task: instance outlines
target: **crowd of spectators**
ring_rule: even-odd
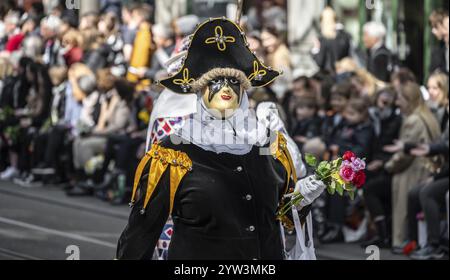
[[[251,48],[268,65],[284,71],[283,77],[268,87],[249,90],[250,104],[255,108],[262,101],[275,102],[290,134],[303,154],[311,153],[325,160],[335,158],[350,150],[367,161],[367,184],[354,200],[324,194],[314,203],[313,212],[316,234],[321,243],[361,241],[363,245],[375,245],[392,248],[393,253],[407,254],[416,259],[441,258],[448,247],[447,219],[445,210],[448,197],[448,35],[448,11],[435,10],[430,17],[431,30],[439,43],[432,52],[430,75],[423,87],[412,71],[402,66],[385,44],[386,29],[381,22],[367,22],[363,28],[363,50],[356,51],[352,37],[344,30],[332,7],[325,8],[320,18],[320,30],[310,54],[320,70],[310,76],[292,67],[290,48],[286,41],[286,11],[284,1],[265,1],[265,13],[250,10],[242,23]],[[129,202],[135,167],[146,150],[147,129],[153,104],[162,88],[153,82],[166,76],[168,71],[166,61],[185,47],[187,36],[193,33],[201,19],[194,15],[182,15],[168,24],[154,23],[155,7],[147,4],[131,3],[110,9],[103,7],[99,13],[82,14],[79,18],[60,4],[47,11],[38,1],[25,11],[13,1],[1,1],[0,14],[0,179],[14,181],[18,186],[31,187],[51,184],[60,186],[71,196],[92,195],[116,205]],[[422,218],[427,222],[427,242],[420,247],[417,225]],[[273,20],[261,20],[262,15],[273,14]]]

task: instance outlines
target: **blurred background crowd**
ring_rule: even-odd
[[[249,0],[244,2],[244,11],[241,23],[251,48],[266,64],[285,73],[268,87],[249,90],[252,108],[265,101],[276,103],[290,135],[303,153],[311,153],[324,160],[333,159],[349,149],[367,160],[367,183],[354,200],[324,194],[313,205],[315,234],[321,243],[352,242],[391,248],[393,253],[406,254],[415,259],[441,258],[448,253],[448,60],[448,1],[381,0],[369,1],[337,0]],[[145,151],[148,125],[153,105],[162,89],[155,81],[168,76],[168,59],[186,47],[186,39],[205,18],[221,16],[235,17],[236,0],[158,0],[136,1],[104,0],[91,1],[79,0],[2,0],[0,8],[0,180],[13,180],[18,186],[28,187],[58,185],[71,196],[90,195],[117,205],[129,202],[134,170]],[[164,134],[175,128],[172,121],[158,120],[160,127],[155,133]]]

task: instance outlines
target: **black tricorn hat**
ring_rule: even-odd
[[[263,64],[249,48],[245,34],[237,24],[230,20],[225,18],[211,18],[198,26],[193,35],[191,35],[191,40],[184,63],[178,73],[166,79],[159,81],[162,85],[176,93],[194,93],[205,85],[205,77],[210,78],[216,74],[225,73],[241,78],[241,83],[246,87],[263,87],[275,80],[281,73]]]

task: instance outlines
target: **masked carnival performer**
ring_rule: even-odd
[[[237,260],[268,259],[273,260],[285,258],[280,223],[288,227],[292,225],[290,217],[277,217],[277,211],[284,202],[283,196],[290,190],[297,189],[305,197],[297,206],[301,220],[309,214],[309,205],[326,189],[323,184],[312,177],[304,177],[306,172],[295,144],[286,134],[282,126],[273,122],[274,114],[267,111],[255,113],[250,110],[246,91],[251,87],[262,87],[276,79],[281,73],[264,65],[249,49],[244,32],[234,22],[224,18],[215,18],[200,24],[192,36],[186,55],[178,72],[170,78],[160,81],[170,96],[164,110],[192,111],[173,134],[153,144],[141,161],[136,172],[131,204],[132,208],[128,223],[119,240],[116,259],[151,259],[157,242],[167,220],[171,215],[174,226],[167,259],[220,259]],[[191,110],[183,106],[177,106],[174,96],[184,100],[189,96]]]

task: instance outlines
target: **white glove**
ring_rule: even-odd
[[[316,179],[314,175],[312,175],[300,180],[296,183],[296,185],[294,191],[294,193],[300,193],[303,197],[303,198],[297,206],[300,209],[306,206],[311,204],[314,200],[318,198],[326,188],[325,184],[321,181]]]

